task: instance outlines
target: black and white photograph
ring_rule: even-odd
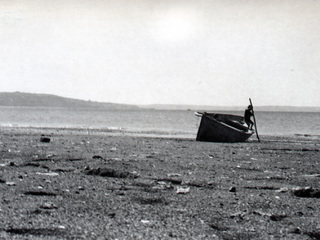
[[[288,239],[293,240],[320,240],[320,0],[72,0],[0,0],[0,239],[27,240],[89,239],[98,240],[175,239],[254,240]]]

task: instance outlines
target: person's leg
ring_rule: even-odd
[[[250,122],[247,120],[245,120],[245,122],[248,127],[249,130],[250,127]]]
[[[253,126],[254,123],[250,120],[250,126],[251,124],[250,130],[252,130]]]

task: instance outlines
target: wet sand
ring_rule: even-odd
[[[320,195],[319,191],[320,169],[320,136],[294,136],[290,137],[260,136],[261,143],[253,137],[247,142],[234,144],[197,142],[193,139],[139,136],[120,133],[74,129],[1,128],[0,143],[0,239],[320,239]],[[48,138],[51,142],[40,142],[42,133]]]

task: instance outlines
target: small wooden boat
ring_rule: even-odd
[[[244,142],[255,132],[247,129],[247,127],[243,125],[244,121],[244,117],[235,115],[228,114],[212,113],[208,113],[204,112],[204,113],[197,112],[195,116],[201,116],[201,120],[196,139],[197,141],[218,142],[229,142],[227,143],[236,142]]]

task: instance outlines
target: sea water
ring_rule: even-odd
[[[123,110],[97,109],[80,109],[28,107],[0,107],[0,127],[37,127],[60,128],[72,128],[99,129],[102,131],[110,131],[126,133],[140,133],[158,135],[167,135],[188,137],[192,138],[196,136],[201,118],[196,116],[193,111],[181,110],[161,110],[145,109]],[[257,129],[260,135],[270,135],[285,136],[297,134],[308,135],[320,135],[320,112],[255,112],[255,116],[257,125]],[[225,113],[239,115],[243,115],[243,112],[220,112]]]

